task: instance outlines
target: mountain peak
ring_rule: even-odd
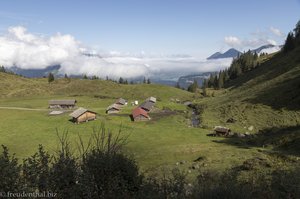
[[[234,58],[238,56],[238,55],[242,53],[234,48],[230,48],[230,49],[223,53],[218,52],[216,53],[215,53],[206,59],[209,59],[207,60],[212,59],[228,58]]]

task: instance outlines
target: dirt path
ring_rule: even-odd
[[[14,107],[0,107],[0,109],[14,110],[18,110],[33,111],[48,111],[48,109],[38,109],[28,108]]]

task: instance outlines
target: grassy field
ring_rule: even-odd
[[[143,172],[148,173],[158,172],[165,167],[170,168],[178,167],[184,169],[193,171],[189,176],[194,176],[196,172],[189,168],[196,163],[192,162],[199,157],[204,157],[205,161],[201,162],[205,167],[220,169],[228,168],[240,163],[254,155],[259,157],[259,153],[255,148],[248,150],[226,144],[216,143],[224,138],[209,137],[205,134],[212,133],[211,129],[194,128],[190,127],[187,109],[184,105],[173,102],[173,100],[163,96],[157,103],[157,108],[161,110],[163,109],[173,110],[171,114],[155,113],[150,114],[152,120],[148,122],[140,122],[136,123],[132,122],[128,116],[133,108],[131,105],[125,107],[119,115],[105,115],[105,108],[109,105],[114,102],[115,98],[110,98],[101,99],[91,96],[75,96],[78,101],[78,105],[96,111],[99,115],[97,120],[77,125],[69,121],[70,118],[67,113],[57,116],[48,116],[47,104],[49,99],[58,99],[75,98],[73,97],[60,95],[53,96],[19,97],[12,97],[0,99],[0,107],[18,107],[31,108],[40,110],[22,110],[0,109],[0,118],[2,118],[0,125],[0,143],[5,144],[18,158],[22,159],[34,153],[39,144],[43,144],[48,150],[54,153],[57,148],[58,141],[56,130],[60,133],[67,131],[75,149],[79,134],[87,142],[94,129],[99,128],[104,121],[106,127],[117,133],[122,125],[122,135],[129,136],[126,148],[126,153],[135,158]],[[171,91],[180,92],[185,97],[191,94],[177,89],[171,88]],[[175,165],[180,162],[185,164]],[[228,158],[223,158],[225,154]],[[244,156],[240,156],[241,152]]]

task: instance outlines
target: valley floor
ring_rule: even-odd
[[[11,153],[15,153],[20,160],[33,154],[37,149],[39,144],[43,144],[48,151],[55,153],[58,145],[58,140],[57,133],[61,134],[67,132],[75,152],[77,151],[78,136],[80,135],[86,143],[93,132],[100,128],[104,122],[106,128],[116,133],[121,129],[121,136],[128,136],[128,142],[125,149],[127,154],[136,160],[142,173],[149,174],[156,174],[160,175],[163,171],[178,168],[187,171],[189,179],[192,179],[197,176],[199,168],[210,169],[222,171],[240,165],[247,160],[253,158],[264,158],[267,156],[264,151],[272,148],[260,145],[248,147],[246,144],[226,138],[206,136],[212,132],[213,125],[218,124],[216,118],[208,113],[204,114],[207,118],[204,128],[195,128],[191,127],[190,120],[191,114],[184,104],[174,102],[170,100],[162,100],[157,103],[157,107],[161,110],[163,109],[172,110],[172,114],[149,113],[153,120],[146,122],[131,122],[129,115],[134,107],[130,105],[124,108],[120,114],[112,115],[105,115],[105,108],[116,100],[114,99],[99,99],[94,97],[84,96],[80,96],[76,97],[78,107],[84,107],[99,113],[97,120],[77,125],[69,121],[70,119],[69,115],[70,111],[58,116],[49,116],[48,104],[48,100],[53,99],[60,99],[73,98],[68,96],[40,96],[38,97],[10,98],[0,99],[0,116],[1,120],[0,127],[0,143],[9,147]]]
[[[73,144],[73,148],[76,152],[76,144],[80,134],[86,143],[93,132],[100,128],[101,124],[104,123],[106,127],[116,133],[121,129],[123,135],[128,136],[128,143],[126,146],[126,153],[134,157],[143,173],[157,173],[166,168],[178,168],[190,171],[189,175],[193,176],[198,173],[194,168],[203,167],[221,170],[237,165],[250,158],[264,156],[258,150],[259,147],[245,148],[223,143],[224,138],[207,136],[213,129],[207,129],[190,127],[188,109],[182,104],[169,101],[161,101],[156,104],[161,109],[166,108],[174,110],[174,114],[164,115],[149,113],[153,120],[146,122],[132,122],[128,116],[133,108],[132,106],[126,106],[119,115],[105,115],[105,108],[112,103],[116,99],[99,99],[92,97],[87,97],[81,96],[75,98],[78,102],[78,107],[84,107],[97,112],[99,115],[97,120],[77,125],[69,121],[69,112],[56,116],[48,116],[49,111],[46,107],[49,99],[57,99],[68,98],[68,96],[50,96],[46,97],[18,98],[0,99],[0,106],[6,108],[0,109],[0,116],[1,120],[0,127],[0,143],[8,146],[11,152],[15,154],[20,160],[33,154],[37,149],[39,144],[45,145],[46,149],[54,153],[57,148],[58,140],[57,133],[68,132],[69,137]],[[200,157],[200,162],[193,161]]]

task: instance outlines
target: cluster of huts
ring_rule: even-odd
[[[96,119],[97,113],[84,108],[79,107],[81,108],[79,108],[71,113],[70,116],[72,117],[71,121],[78,124],[78,123],[91,121]],[[50,100],[49,103],[49,108],[52,109],[72,109],[76,107],[76,105],[77,101],[73,99],[69,100]],[[50,115],[60,114],[64,112],[61,111],[54,111],[50,112]]]
[[[115,103],[107,107],[106,112],[108,114],[119,113],[123,107],[127,105],[127,101],[125,99],[121,98],[119,98]]]
[[[156,98],[154,97],[149,97],[139,106],[132,110],[132,112],[131,116],[133,121],[146,121],[151,119],[148,113],[153,109],[156,102]]]
[[[132,110],[132,114],[130,115],[133,121],[146,121],[151,119],[148,113],[153,109],[156,102],[156,98],[154,97],[149,97],[141,104],[137,107]],[[86,122],[93,120],[95,120],[97,116],[97,113],[93,111],[80,107],[71,113],[70,116],[72,117],[71,121],[75,123],[79,123]],[[54,115],[63,113],[63,111],[58,111],[57,109],[61,110],[70,109],[74,109],[76,106],[77,101],[73,99],[69,100],[50,100],[49,103],[49,108],[51,109],[55,109],[50,114],[50,115]],[[115,103],[107,107],[106,112],[108,114],[119,113],[122,109],[123,107],[127,105],[127,101],[123,98],[119,98]]]

